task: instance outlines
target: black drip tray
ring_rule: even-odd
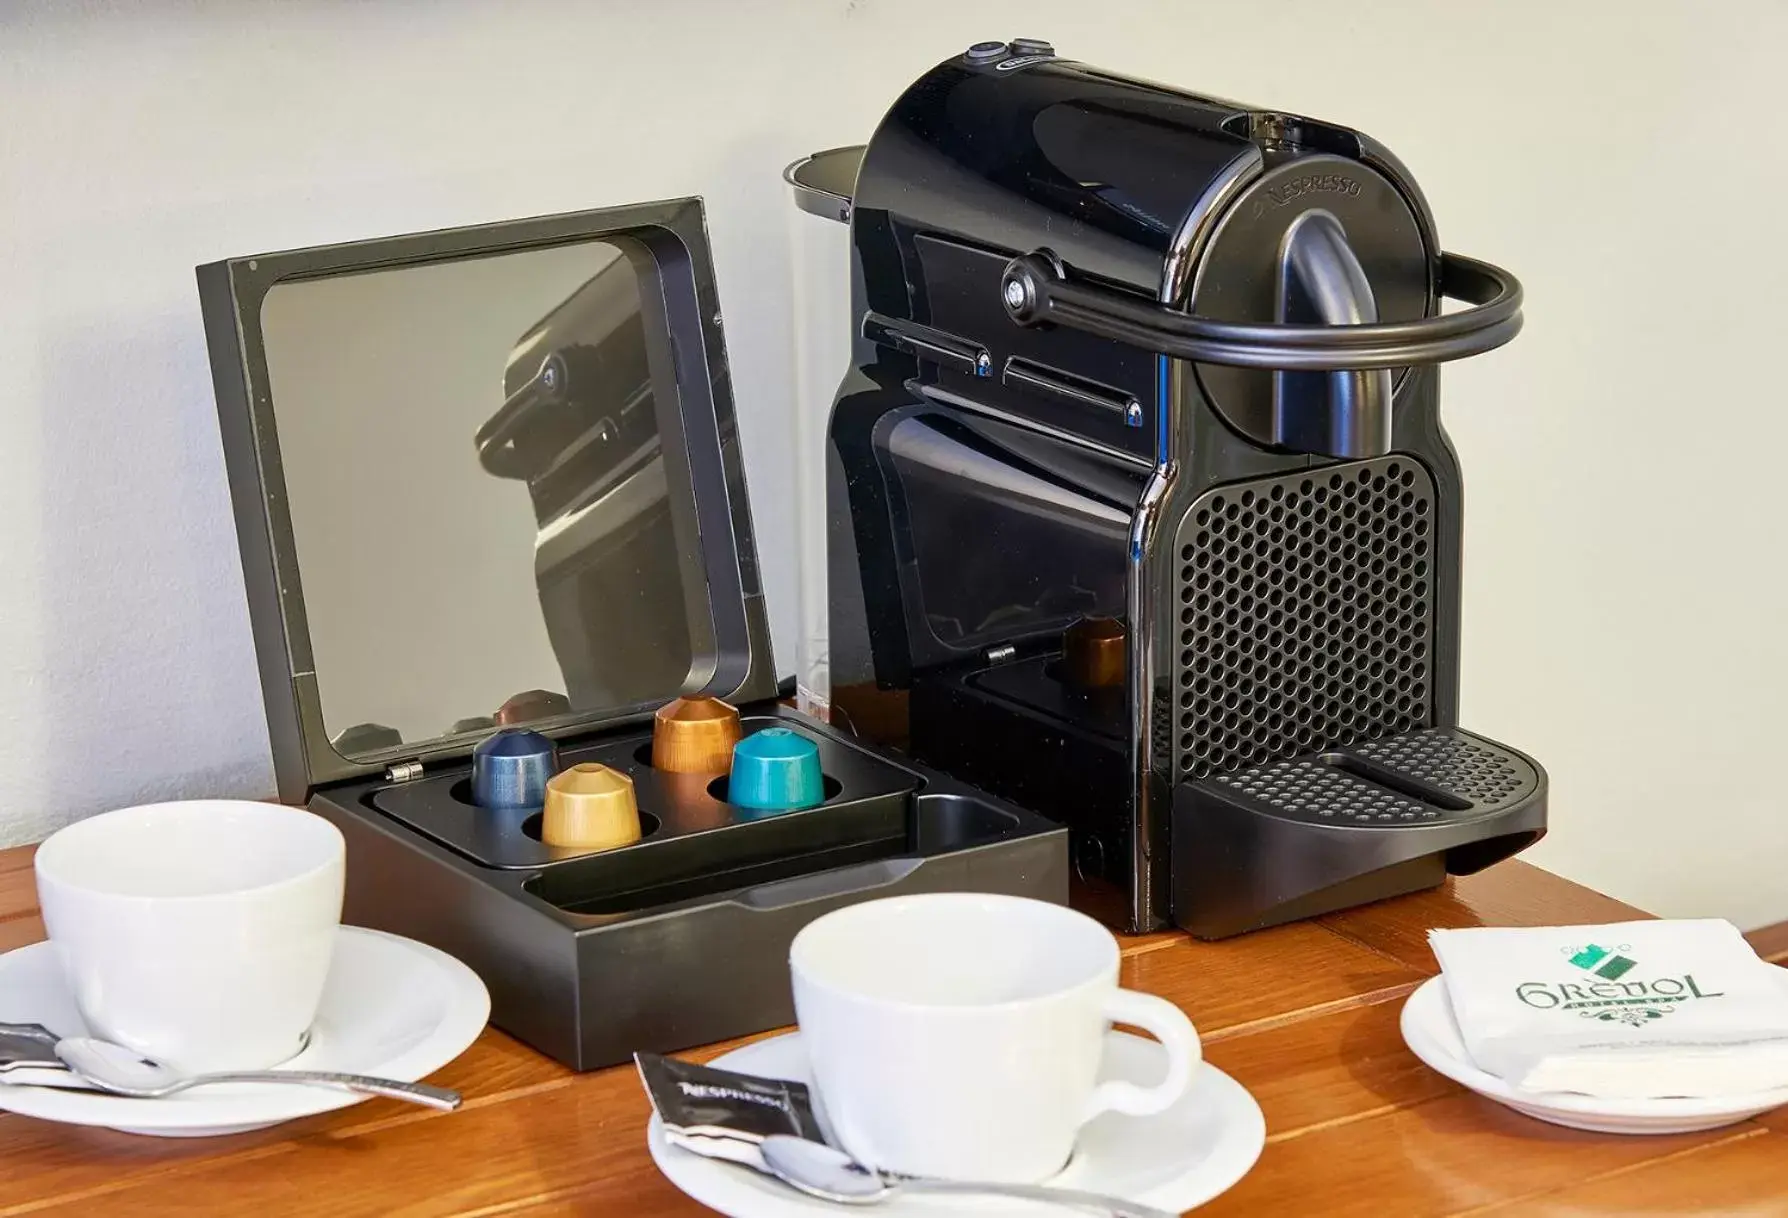
[[[1499,812],[1526,801],[1540,785],[1540,774],[1527,758],[1485,739],[1454,728],[1422,730],[1212,776],[1200,782],[1267,813],[1290,819],[1349,827],[1384,828],[1463,821]]]
[[[1175,790],[1170,834],[1175,922],[1201,938],[1220,938],[1438,885],[1449,874],[1470,874],[1525,849],[1545,833],[1546,777],[1535,763],[1515,750],[1450,726],[1398,734],[1181,783]]]

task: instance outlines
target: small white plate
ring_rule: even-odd
[[[362,928],[341,927],[317,1018],[307,1048],[280,1068],[342,1071],[416,1082],[460,1055],[478,1037],[489,1016],[489,992],[466,965],[435,949],[398,936]],[[290,1084],[217,1084],[158,1099],[145,1099],[0,1081],[0,1109],[43,1119],[158,1136],[211,1136],[246,1131],[355,1104],[371,1097],[333,1087]],[[68,991],[54,944],[40,942],[0,955],[0,1022],[36,1022],[65,1037],[89,1034]]]
[[[1443,979],[1437,976],[1418,987],[1408,998],[1401,1013],[1400,1026],[1406,1044],[1425,1064],[1465,1087],[1536,1119],[1586,1131],[1629,1134],[1664,1134],[1699,1131],[1729,1125],[1788,1104],[1788,1088],[1709,1098],[1612,1099],[1568,1093],[1523,1091],[1472,1064],[1450,1006]]]
[[[1207,1062],[1197,1069],[1190,1091],[1170,1110],[1149,1118],[1106,1113],[1084,1127],[1071,1163],[1048,1184],[1094,1191],[1177,1212],[1203,1204],[1232,1186],[1253,1166],[1265,1143],[1264,1118],[1252,1095],[1230,1077]],[[690,1198],[734,1218],[803,1218],[840,1213],[839,1206],[807,1197],[747,1167],[709,1159],[668,1143],[656,1115],[648,1125],[649,1152],[665,1176]],[[1059,1206],[1005,1199],[946,1196],[899,1196],[875,1209],[893,1218],[988,1212],[1019,1218],[1059,1218],[1065,1211]],[[809,1063],[797,1032],[738,1049],[710,1063],[715,1067],[766,1077],[811,1083]],[[1155,1041],[1111,1030],[1107,1035],[1100,1079],[1123,1079],[1146,1084],[1162,1077],[1163,1051]]]

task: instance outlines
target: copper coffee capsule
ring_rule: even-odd
[[[675,773],[719,775],[728,771],[733,750],[741,738],[740,715],[734,707],[716,698],[705,696],[679,697],[662,707],[655,713],[651,763],[655,769]]]
[[[554,776],[546,785],[540,840],[548,846],[587,851],[607,850],[637,842],[643,834],[632,779],[627,775],[600,763],[580,763]]]
[[[495,720],[499,726],[509,726],[532,722],[569,713],[571,706],[565,695],[549,691],[536,689],[516,694],[503,703],[496,713]]]
[[[1064,633],[1063,644],[1062,675],[1068,683],[1082,689],[1102,689],[1122,686],[1125,680],[1126,662],[1126,634],[1122,621],[1107,617],[1088,617],[1077,622]]]

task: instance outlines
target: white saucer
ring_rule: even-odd
[[[1699,1131],[1729,1125],[1788,1104],[1788,1087],[1737,1095],[1707,1098],[1612,1099],[1567,1093],[1526,1092],[1476,1067],[1471,1061],[1451,1009],[1443,979],[1436,976],[1412,992],[1401,1013],[1400,1028],[1407,1045],[1425,1064],[1465,1087],[1536,1119],[1586,1131],[1629,1134],[1664,1134]]]
[[[1165,1113],[1145,1118],[1106,1113],[1084,1127],[1069,1167],[1047,1183],[1099,1192],[1177,1212],[1203,1204],[1232,1186],[1253,1166],[1265,1143],[1265,1124],[1259,1105],[1240,1084],[1207,1062],[1198,1068],[1189,1093]],[[656,1115],[648,1125],[648,1145],[654,1161],[673,1184],[696,1201],[735,1218],[799,1218],[840,1213],[838,1206],[809,1198],[747,1167],[708,1159],[668,1143]],[[1065,1211],[1059,1206],[995,1198],[899,1196],[875,1209],[893,1218],[988,1212],[1019,1218],[1059,1218]],[[797,1032],[744,1047],[711,1062],[715,1067],[772,1078],[811,1082],[807,1058]],[[1151,1083],[1162,1077],[1163,1052],[1157,1042],[1113,1030],[1107,1034],[1101,1078]]]
[[[466,965],[435,949],[398,936],[356,927],[341,927],[323,999],[307,1048],[281,1068],[330,1070],[417,1081],[456,1058],[478,1037],[489,1016],[489,992]],[[285,1084],[223,1084],[198,1088],[161,1099],[139,1099],[0,1081],[0,1109],[43,1119],[159,1136],[206,1136],[241,1132],[352,1105],[370,1097],[332,1087]],[[68,991],[53,943],[40,942],[0,955],[0,1022],[39,1022],[64,1037],[88,1034]]]

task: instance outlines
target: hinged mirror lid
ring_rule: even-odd
[[[558,738],[643,717],[679,693],[708,692],[740,702],[772,696],[776,689],[702,203],[686,199],[240,258],[199,267],[198,277],[232,498],[281,799],[297,802],[322,783],[465,756],[495,726],[521,723]]]

